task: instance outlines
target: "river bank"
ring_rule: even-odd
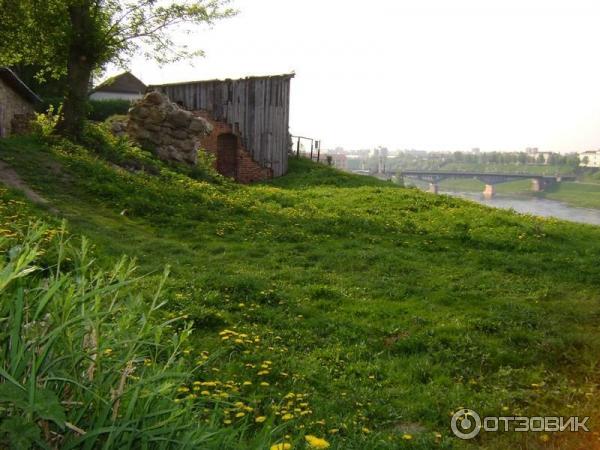
[[[503,183],[496,185],[496,196],[491,199],[484,198],[482,194],[484,187],[483,183],[474,179],[448,179],[439,183],[439,193],[464,198],[492,207],[507,209],[513,209],[518,212],[546,217],[553,217],[564,220],[589,224],[600,225],[600,184],[591,183],[565,182],[552,186],[543,192],[534,192],[530,190],[530,180],[525,180]],[[411,184],[423,190],[427,190],[429,186],[426,182],[410,180]]]
[[[547,187],[545,191],[541,192],[534,192],[530,190],[531,184],[530,180],[519,180],[511,182],[502,183],[495,186],[498,195],[508,195],[523,198],[533,198],[553,200],[577,207],[600,209],[600,184],[593,183],[573,182],[563,182]],[[483,191],[484,187],[484,183],[474,179],[448,179],[439,183],[440,190],[446,192],[466,192],[479,193]]]

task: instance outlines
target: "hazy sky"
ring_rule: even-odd
[[[523,150],[526,146],[551,151],[570,151],[600,148],[600,0],[235,0],[234,4],[240,11],[239,16],[185,37],[206,52],[206,57],[161,68],[140,59],[132,61],[131,70],[147,84],[297,72],[292,84],[290,129],[292,133],[322,138],[323,147],[368,148],[383,144],[391,149],[462,150],[479,147],[483,150]]]

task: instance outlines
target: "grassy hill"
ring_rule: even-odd
[[[290,174],[272,182],[238,187],[203,168],[195,170],[162,164],[126,144],[97,133],[82,147],[61,140],[46,142],[36,138],[0,139],[0,157],[49,202],[49,206],[33,206],[14,191],[0,190],[5,238],[22,242],[27,220],[40,217],[56,228],[60,218],[66,218],[69,235],[89,237],[95,266],[109,268],[124,254],[136,258],[137,274],[145,274],[134,289],[151,300],[167,264],[171,271],[158,297],[165,304],[164,320],[180,318],[183,324],[171,333],[189,333],[187,344],[178,350],[183,381],[160,394],[188,412],[189,427],[204,427],[212,433],[203,444],[210,448],[264,448],[287,441],[297,448],[307,448],[306,434],[327,440],[333,449],[440,448],[593,448],[599,436],[588,433],[483,433],[472,442],[453,438],[449,428],[451,414],[464,406],[488,416],[591,415],[590,429],[598,430],[598,366],[600,351],[600,228],[516,214],[445,196],[435,196],[372,179],[343,173],[302,160],[291,160]],[[125,341],[109,351],[113,358],[129,350]],[[70,420],[86,421],[73,410],[66,411]],[[148,364],[166,364],[164,357],[157,357]],[[135,386],[135,379],[124,378],[125,387]],[[187,427],[179,423],[175,436]]]

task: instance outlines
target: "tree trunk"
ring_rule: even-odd
[[[92,20],[89,1],[85,0],[78,5],[69,7],[69,13],[71,24],[71,32],[67,65],[67,90],[63,107],[62,116],[57,126],[58,133],[76,139],[81,138],[87,113],[87,97],[90,79],[94,64],[93,58],[87,45],[90,40],[86,34],[93,33]]]
[[[70,60],[68,64],[67,80],[68,84],[67,91],[63,105],[62,116],[57,126],[57,130],[60,134],[77,139],[82,136],[84,124],[87,114],[87,96],[92,68],[86,63],[79,60]]]

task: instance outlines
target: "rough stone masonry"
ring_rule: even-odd
[[[183,162],[193,165],[197,164],[198,152],[202,138],[209,135],[212,130],[211,124],[205,119],[195,116],[190,112],[181,108],[159,92],[150,92],[140,100],[133,104],[129,111],[129,121],[125,124],[117,122],[113,123],[113,131],[117,134],[126,133],[141,144],[151,149],[159,159],[165,160]]]

